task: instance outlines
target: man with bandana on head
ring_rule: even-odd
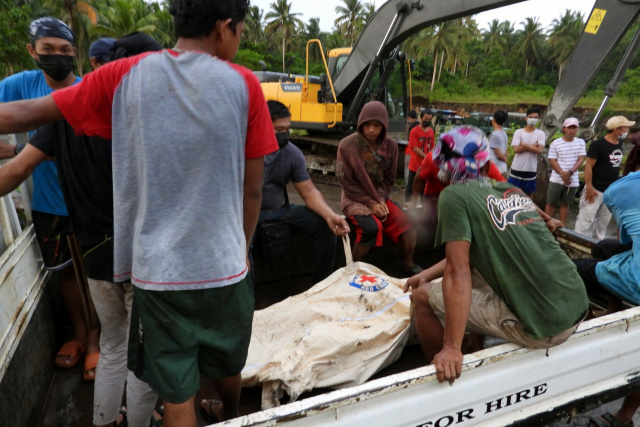
[[[409,279],[404,290],[413,289],[412,297],[419,340],[427,359],[435,365],[439,381],[452,383],[460,376],[463,356],[461,348],[465,330],[478,334],[495,336],[529,348],[548,348],[566,341],[587,314],[588,300],[584,285],[573,263],[560,247],[547,228],[553,229],[559,222],[543,212],[519,189],[510,184],[485,179],[490,166],[486,137],[480,129],[464,125],[440,136],[433,152],[434,161],[440,169],[440,178],[452,184],[443,190],[439,200],[436,245],[445,245],[445,260]],[[442,283],[430,283],[438,277],[443,277]]]
[[[79,286],[76,280],[66,239],[67,234],[73,234],[59,181],[55,161],[44,161],[32,172],[34,186],[32,204],[34,226],[47,269],[60,272],[60,290],[64,306],[72,324],[73,330],[73,338],[64,344],[55,359],[56,365],[63,368],[70,368],[76,365],[84,351],[87,351],[83,376],[85,380],[92,381],[95,377],[95,368],[97,364],[99,351],[98,342],[98,329],[86,331],[83,315],[83,300]],[[30,42],[26,47],[41,70],[26,71],[10,76],[0,82],[0,102],[6,102],[38,98],[48,95],[56,90],[71,86],[81,80],[73,74],[76,52],[74,35],[66,24],[54,17],[44,17],[34,20],[30,25]],[[15,156],[22,148],[0,142],[0,158],[10,158]]]
[[[62,120],[39,127],[23,150],[0,169],[0,195],[5,195],[26,179],[37,166],[51,158],[55,158],[66,206],[81,251],[89,289],[100,324],[100,355],[95,375],[93,409],[93,425],[97,427],[124,425],[125,413],[121,409],[123,394],[126,386],[126,421],[129,427],[147,427],[158,397],[149,386],[127,369],[127,352],[129,321],[133,296],[133,285],[129,282],[115,283],[113,274],[114,236],[113,203],[112,142],[96,136],[77,136],[68,122]],[[96,69],[114,59],[133,56],[143,52],[161,50],[163,46],[145,33],[134,33],[119,40],[102,38],[94,42],[89,49],[92,68]]]
[[[278,143],[279,149],[265,157],[261,210],[257,230],[261,222],[269,218],[278,218],[285,217],[288,208],[291,217],[293,234],[312,236],[314,241],[314,283],[318,283],[332,273],[335,261],[336,237],[349,233],[349,226],[343,217],[332,210],[327,204],[322,194],[313,184],[307,171],[304,156],[298,147],[289,143],[290,119],[291,113],[285,105],[278,101],[270,100],[267,103]],[[292,204],[286,208],[284,195],[288,181],[293,182],[294,187],[305,203],[305,206]]]

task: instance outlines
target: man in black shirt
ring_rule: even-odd
[[[13,159],[0,169],[0,195],[7,194],[28,177],[39,163],[54,157],[67,210],[80,247],[92,297],[101,326],[100,345],[101,353],[96,372],[94,391],[94,403],[93,424],[97,426],[113,425],[119,415],[123,393],[126,384],[128,426],[147,425],[158,397],[147,384],[137,378],[127,367],[127,358],[129,319],[134,288],[130,282],[115,283],[113,275],[113,231],[114,227],[111,141],[96,137],[77,137],[72,127],[65,120],[41,126],[22,151]],[[112,50],[110,59],[129,56],[149,50],[159,50],[163,47],[149,36],[135,33],[122,38],[116,45],[134,41],[127,45],[127,49],[118,51],[119,57]]]
[[[630,121],[623,116],[616,116],[609,119],[606,125],[608,132],[604,137],[592,142],[589,146],[584,174],[585,187],[580,199],[579,208],[579,214],[576,220],[575,231],[601,241],[605,236],[607,227],[611,218],[611,213],[603,202],[603,192],[619,178],[623,154],[623,145],[622,140],[627,137],[630,126],[634,125],[635,121]]]

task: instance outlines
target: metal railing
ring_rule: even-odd
[[[19,186],[16,191],[0,198],[0,361],[0,382],[27,328],[28,323],[36,309],[40,300],[48,274],[44,268],[32,221],[31,202],[32,187],[30,178]],[[11,135],[1,138],[14,144],[18,141],[26,142],[26,135]]]
[[[30,178],[24,182],[14,191],[0,198],[0,232],[3,236],[0,240],[0,253],[3,253],[16,239],[32,221],[31,206],[32,184]],[[11,144],[25,143],[27,138],[27,134],[10,134],[3,138]],[[0,165],[6,163],[6,161],[1,161]],[[16,201],[18,201],[18,208],[16,208]]]

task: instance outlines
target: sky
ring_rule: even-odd
[[[539,17],[543,27],[547,27],[567,9],[584,12],[585,17],[589,15],[596,0],[529,0],[520,3],[492,10],[475,15],[480,29],[486,29],[490,21],[497,18],[501,21],[508,20],[516,24],[516,29],[520,29],[520,23],[527,17]],[[292,12],[303,14],[299,17],[305,23],[311,18],[320,17],[320,25],[323,31],[331,31],[336,16],[335,7],[344,3],[340,0],[289,0],[292,5]],[[251,4],[259,7],[266,14],[274,0],[251,0]],[[429,5],[451,0],[423,0],[423,4]],[[384,4],[386,0],[373,0],[377,8]],[[309,4],[315,5],[310,9]],[[361,0],[364,2],[372,0]]]

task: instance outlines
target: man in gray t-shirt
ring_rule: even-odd
[[[323,196],[311,181],[303,155],[299,148],[289,142],[290,118],[291,114],[285,105],[277,101],[271,100],[267,102],[279,147],[278,151],[265,156],[261,211],[257,229],[263,221],[269,218],[280,218],[286,216],[286,210],[284,194],[287,184],[291,181],[306,205],[289,204],[291,218],[293,235],[310,235],[314,241],[315,260],[314,283],[318,283],[332,273],[335,261],[336,237],[349,233],[349,226],[343,217],[332,210],[327,204]]]
[[[490,154],[490,159],[496,166],[506,179],[508,174],[508,168],[507,164],[508,158],[507,150],[508,144],[508,137],[506,133],[503,129],[503,125],[508,116],[506,112],[502,110],[496,110],[492,119],[492,127],[494,129],[489,138]]]

